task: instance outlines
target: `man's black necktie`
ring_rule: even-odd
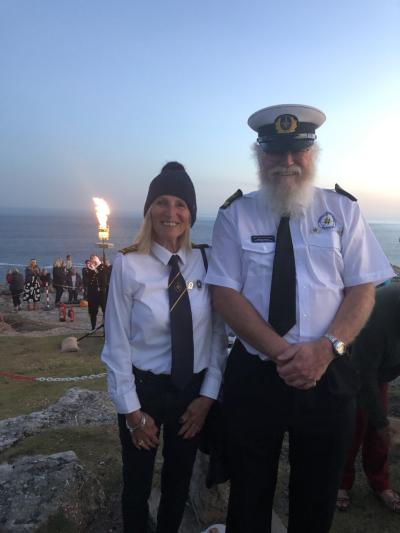
[[[171,338],[172,356],[171,379],[172,383],[182,391],[190,380],[193,373],[193,334],[192,317],[189,297],[185,281],[179,269],[179,259],[178,255],[172,255],[169,262],[171,270],[168,282],[168,289],[170,309],[170,320]]]
[[[277,233],[276,244],[271,285],[269,312],[269,323],[279,335],[283,336],[296,324],[296,273],[294,255],[289,223],[289,217],[282,217],[280,221]]]

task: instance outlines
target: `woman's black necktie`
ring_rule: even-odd
[[[171,344],[172,354],[171,381],[178,388],[183,390],[193,376],[193,335],[192,316],[189,297],[185,281],[179,269],[179,255],[172,255],[169,262],[171,270],[168,282],[168,288],[170,311]]]
[[[279,224],[277,234],[271,286],[269,310],[269,323],[279,335],[283,336],[296,324],[296,276],[295,261],[289,223],[289,217],[282,217]]]

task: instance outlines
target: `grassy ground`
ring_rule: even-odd
[[[32,376],[71,377],[94,374],[105,372],[105,368],[99,357],[103,342],[103,337],[91,337],[79,342],[81,351],[74,353],[61,353],[60,348],[63,337],[1,337],[0,360],[0,369],[8,372]],[[7,418],[40,410],[57,401],[64,392],[74,386],[95,390],[105,390],[106,386],[104,378],[89,381],[75,382],[58,382],[54,383],[21,381],[16,381],[0,376],[0,419]]]

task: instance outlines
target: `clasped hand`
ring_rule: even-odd
[[[333,353],[329,341],[323,338],[316,341],[296,344],[291,345],[275,359],[279,375],[285,382],[288,385],[299,389],[306,390],[315,386],[317,381],[322,377],[333,358]]]
[[[185,439],[190,439],[200,432],[204,424],[206,417],[211,406],[214,400],[204,396],[200,396],[191,402],[180,419],[182,426],[178,434]]]

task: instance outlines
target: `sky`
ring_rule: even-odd
[[[319,1],[235,0],[155,0],[147,2],[132,0],[0,0],[0,208],[39,208],[93,210],[92,196],[106,198],[113,212],[141,213],[150,181],[167,161],[177,160],[184,164],[196,187],[199,214],[215,215],[219,205],[238,188],[248,193],[259,185],[251,147],[256,135],[247,125],[247,118],[259,108],[282,103],[300,103],[314,106],[326,113],[327,121],[317,132],[320,152],[317,186],[332,188],[336,182],[357,197],[368,220],[400,219],[400,161],[393,156],[400,151],[398,144],[400,121],[400,0],[353,0]]]

